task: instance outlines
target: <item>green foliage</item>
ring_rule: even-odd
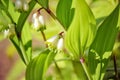
[[[48,68],[52,61],[53,61],[54,57],[56,54],[53,50],[52,52],[48,49],[47,49],[41,53],[31,61],[27,67],[26,74],[26,80],[44,80],[45,79],[45,75]]]
[[[48,0],[36,0],[43,8],[48,9],[49,7],[48,2],[50,1]]]
[[[5,32],[6,32],[6,29],[10,31],[10,24],[14,25],[14,30],[13,34],[14,33],[12,37],[8,36],[8,37],[15,47],[18,52],[19,55],[22,60],[26,65],[26,77],[25,75],[26,80],[46,80],[59,79],[57,78],[59,75],[60,79],[67,80],[71,79],[72,80],[73,78],[81,80],[103,80],[104,75],[109,61],[111,56],[112,51],[115,41],[120,25],[120,3],[115,3],[118,1],[104,0],[89,0],[86,1],[90,4],[88,5],[85,0],[54,0],[58,2],[58,3],[55,9],[56,9],[56,15],[52,11],[49,6],[49,0],[31,0],[25,3],[29,6],[29,7],[28,11],[21,10],[21,12],[18,10],[15,11],[16,7],[14,4],[14,1],[10,0],[0,0],[0,33]],[[64,29],[58,28],[50,28],[54,25],[49,25],[46,26],[46,27],[48,31],[44,32],[44,30],[40,31],[36,32],[38,34],[41,32],[45,43],[43,47],[46,49],[40,49],[38,50],[39,54],[34,57],[32,56],[35,56],[32,44],[32,35],[30,26],[27,21],[28,18],[30,22],[36,22],[33,24],[41,26],[42,25],[37,23],[40,22],[42,23],[47,22],[51,23],[52,19],[51,19],[47,21],[49,18],[47,14],[44,12],[47,12],[51,17],[59,22],[63,28]],[[65,39],[65,45],[66,45],[63,50],[57,50],[57,42],[55,43],[56,47],[55,46],[53,50],[47,49],[52,45],[47,45],[46,42],[46,36],[52,37],[51,36],[51,34],[58,34],[55,30],[58,31],[62,30],[63,32],[59,33],[59,38],[57,40],[61,38]],[[51,69],[55,71],[50,74],[45,74],[47,73],[48,69],[52,63],[54,64]],[[37,8],[35,7],[41,7],[35,12],[33,9]],[[35,21],[32,21],[31,14],[34,18]],[[27,7],[22,4],[23,9]],[[34,12],[37,13],[35,16],[33,16]],[[68,76],[67,72],[71,72]],[[101,10],[104,8],[105,12]],[[60,53],[64,53],[64,57],[62,54]],[[76,77],[72,76],[76,74]],[[109,16],[107,15],[111,12]],[[33,32],[35,36],[37,35]],[[65,77],[69,77],[70,78],[65,78]],[[51,26],[48,28],[47,26]],[[45,33],[47,32],[47,36]],[[61,44],[58,46],[62,46]],[[61,60],[58,59],[61,58]],[[102,7],[100,6],[103,5]],[[113,11],[111,10],[114,9]],[[52,44],[52,39],[51,42]],[[55,56],[57,55],[58,57]],[[64,61],[67,60],[69,61]],[[61,61],[63,62],[58,62]]]
[[[95,23],[96,25],[95,19],[90,9],[84,0],[73,0],[73,8],[75,8],[75,12],[74,17],[69,29],[68,29],[66,37],[66,43],[65,43],[68,49],[72,52],[72,57],[73,55],[75,59],[78,59],[83,56],[84,52],[90,45],[91,44],[94,37],[95,36],[96,28]]]
[[[71,23],[73,18],[74,12],[74,8],[71,8],[72,4],[72,1],[74,0],[59,0],[59,1],[56,12],[57,18],[58,18],[65,29],[66,30],[67,30]],[[66,6],[66,4],[67,4],[67,5]]]
[[[21,33],[22,29],[27,18],[34,7],[36,3],[34,0],[33,0],[29,3],[29,7],[30,6],[28,11],[26,12],[22,12],[20,16],[19,17],[17,24],[17,33]]]
[[[117,24],[118,20],[118,17],[120,13],[119,14],[120,5],[118,5],[114,11],[108,16],[100,26],[98,29],[96,36],[90,48],[90,50],[88,58],[89,66],[93,79],[94,80],[103,80],[104,73],[108,63],[110,57],[112,52],[113,47],[116,37],[118,30]]]

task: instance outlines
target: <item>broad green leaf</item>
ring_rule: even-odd
[[[89,68],[93,78],[93,80],[103,80],[103,78],[107,65],[109,61],[109,57],[110,58],[113,47],[116,37],[118,30],[117,24],[118,22],[118,17],[120,13],[119,14],[120,5],[118,5],[114,11],[109,15],[99,27],[97,32],[96,35],[96,36],[90,48],[90,52],[88,56],[88,62]]]
[[[58,2],[56,13],[57,17],[65,29],[67,30],[71,23],[73,18],[74,12],[74,8],[71,8],[72,4],[72,1],[74,0],[59,0],[59,4]]]
[[[72,23],[71,24],[66,35],[65,44],[66,42],[66,47],[72,52],[72,56],[77,59],[79,59],[83,55],[85,50],[89,47],[93,40],[95,35],[96,30],[96,26],[95,26],[96,24],[95,19],[90,9],[86,3],[85,0],[73,0],[73,7],[75,10],[75,12]]]
[[[31,61],[28,65],[27,67],[26,74],[26,80],[44,80],[45,79],[45,75],[47,70],[49,66],[52,62],[56,54],[54,51],[49,51],[51,50],[47,49],[41,53],[36,57],[32,60]]]
[[[9,0],[1,0],[6,7],[7,10],[9,6]]]
[[[0,9],[2,10],[6,10],[7,9],[1,0],[0,1]]]
[[[45,80],[46,76],[45,78],[47,70],[50,65],[54,59],[54,58],[56,54],[56,52],[55,51],[51,51],[48,55],[45,62],[43,73],[43,77],[41,77]]]
[[[40,5],[46,9],[50,8],[49,7],[49,3],[48,5],[49,0],[36,0]]]
[[[29,26],[29,24],[27,24],[27,21],[23,28],[22,33],[22,40],[25,51],[25,54],[28,62],[31,60],[32,56],[32,38]]]
[[[26,13],[25,11],[21,13],[21,14],[18,20],[17,25],[17,33],[21,33],[22,29],[27,18],[32,10],[36,3],[35,0],[31,0],[31,2],[29,4],[29,9]]]
[[[26,80],[42,80],[43,71],[46,58],[47,58],[48,54],[50,51],[48,49],[46,50],[45,51],[41,53],[30,62],[27,67],[26,74]]]
[[[14,38],[10,38],[10,40],[15,47],[19,55],[23,61],[25,64],[26,62],[24,56],[22,53],[20,46],[20,43],[17,37],[17,36],[12,37]]]

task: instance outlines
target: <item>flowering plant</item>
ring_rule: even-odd
[[[67,80],[61,71],[62,68],[58,65],[59,59],[56,59],[56,56],[64,54],[64,57],[62,57],[63,62],[68,61],[68,67],[69,65],[69,61],[73,66],[74,71],[77,76],[76,80],[103,80],[108,63],[110,58],[112,54],[113,48],[118,31],[119,33],[120,19],[120,4],[119,0],[116,0],[112,3],[114,3],[113,11],[108,15],[98,23],[96,19],[97,19],[95,13],[94,15],[89,3],[89,5],[85,0],[59,0],[57,5],[56,8],[56,16],[55,14],[51,9],[49,4],[50,0],[14,0],[16,1],[8,0],[1,0],[0,3],[0,31],[4,33],[6,37],[10,39],[10,40],[13,44],[18,52],[19,55],[26,66],[26,75],[25,73],[26,80],[51,80],[55,78],[53,77],[49,79],[48,74],[47,76],[48,69],[52,63],[54,65],[59,73],[61,79],[63,80]],[[32,15],[32,29],[36,30],[37,32],[41,32],[43,39],[44,39],[45,49],[40,51],[39,54],[34,57],[34,54],[32,54],[32,38],[30,29],[31,29],[27,24],[28,24],[27,19],[30,16],[28,15]],[[45,17],[46,16],[42,14],[43,9],[46,12],[56,21],[62,26],[62,31],[55,35],[51,38],[50,39],[46,38],[45,30],[47,30],[47,25]],[[36,4],[38,8],[38,4],[40,5],[38,10],[34,11],[31,11],[36,8]],[[92,0],[91,4],[95,2],[100,1],[98,0]],[[116,79],[118,79],[118,75],[116,71]],[[14,15],[12,13],[11,8],[13,9]],[[17,19],[13,17],[18,16]]]

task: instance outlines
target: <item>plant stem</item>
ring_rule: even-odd
[[[58,72],[62,80],[63,80],[63,77],[60,69],[59,66],[58,66],[56,61],[54,60],[55,65]]]
[[[114,66],[115,76],[116,80],[119,80],[117,68],[116,57],[116,55],[114,53],[113,56]]]
[[[84,58],[81,58],[80,61],[86,74],[89,80],[92,80],[92,78],[86,65],[85,60]]]
[[[44,41],[46,41],[46,37],[44,31],[41,30],[41,33]],[[46,46],[47,47],[48,47],[47,43]]]
[[[20,47],[23,57],[23,58],[25,62],[24,61],[25,65],[27,65],[29,61],[25,51],[24,46],[21,40],[20,42]]]

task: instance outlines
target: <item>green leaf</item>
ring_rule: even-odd
[[[72,0],[59,0],[59,2],[57,6],[56,13],[57,17],[65,29],[67,30],[71,23],[73,18],[74,12],[74,8],[71,8],[72,4]]]
[[[90,48],[90,52],[88,56],[88,61],[91,74],[92,74],[93,80],[103,80],[103,78],[107,65],[109,61],[109,57],[110,58],[113,47],[116,37],[118,30],[117,24],[118,22],[118,16],[120,13],[119,14],[120,5],[118,5],[114,11],[109,15],[99,27],[95,38]]]
[[[49,7],[48,2],[50,1],[48,0],[37,0],[37,1],[40,5],[46,9],[50,8]]]
[[[71,24],[66,35],[66,40],[65,38],[66,47],[73,53],[71,54],[74,58],[79,59],[83,55],[85,50],[90,46],[94,38],[96,30],[96,26],[95,26],[96,24],[95,19],[90,9],[85,1],[86,0],[73,0],[73,7],[75,10],[75,12],[72,23]]]
[[[24,56],[22,53],[20,46],[20,43],[17,37],[17,36],[12,37],[14,38],[10,38],[10,39],[12,43],[15,47],[18,52],[19,56],[20,56],[24,63],[26,63]]]
[[[17,33],[21,33],[23,27],[26,20],[34,6],[35,6],[36,2],[34,0],[30,0],[32,1],[29,3],[29,9],[26,13],[25,11],[21,13],[21,14],[18,20],[17,25]]]
[[[41,53],[36,57],[32,60],[31,61],[28,65],[27,67],[26,74],[26,80],[44,80],[45,78],[45,74],[49,66],[53,60],[56,54],[53,50],[52,52],[48,49],[47,49]]]
[[[56,54],[56,52],[54,52],[54,50],[50,52],[47,57],[45,63],[43,73],[43,79],[47,78],[45,77],[46,75],[47,70],[50,65],[54,59],[54,58]]]
[[[8,10],[9,4],[9,0],[1,0]]]
[[[23,28],[22,33],[22,40],[25,52],[26,57],[28,62],[31,60],[32,56],[32,38],[30,30],[29,25],[30,24],[26,23]]]
[[[46,50],[45,51],[41,53],[31,61],[27,67],[26,74],[26,80],[42,80],[42,75],[44,67],[45,61],[48,55],[48,54],[50,51],[48,49]]]

